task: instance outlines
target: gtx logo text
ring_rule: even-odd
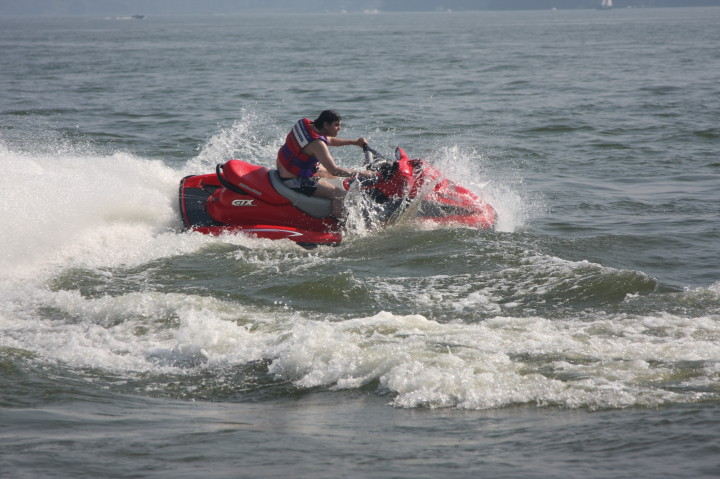
[[[257,206],[252,202],[255,200],[251,199],[236,199],[230,203],[234,206],[242,207],[249,206]]]

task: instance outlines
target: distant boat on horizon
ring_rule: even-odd
[[[612,0],[601,0],[601,4],[598,9],[603,10],[608,10],[613,8]]]

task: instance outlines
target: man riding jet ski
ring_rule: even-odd
[[[339,146],[356,145],[362,147],[367,146],[367,141],[362,137],[355,140],[349,140],[336,137],[341,128],[341,116],[333,110],[324,110],[314,122],[305,118],[297,121],[288,135],[284,145],[278,150],[277,167],[281,180],[291,189],[306,195],[331,198],[333,215],[337,218],[342,217],[342,200],[346,193],[345,189],[323,179],[329,176],[336,177],[353,177],[368,178],[374,176],[370,171],[355,171],[337,166],[327,146]]]
[[[337,245],[342,241],[343,199],[349,190],[359,193],[364,201],[362,215],[376,226],[388,225],[410,211],[414,218],[444,224],[456,224],[479,229],[493,228],[496,220],[495,210],[471,191],[447,179],[435,167],[420,159],[410,159],[401,148],[397,148],[394,160],[387,159],[368,146],[365,139],[346,140],[335,137],[340,128],[339,116],[335,121],[334,112],[326,111],[313,123],[305,118],[297,122],[278,153],[277,170],[234,159],[217,166],[215,174],[189,176],[181,180],[179,198],[181,215],[186,229],[212,235],[239,232],[270,239],[289,239],[307,247],[323,244]],[[364,148],[366,170],[354,171],[337,166],[328,151],[328,146],[358,145]]]

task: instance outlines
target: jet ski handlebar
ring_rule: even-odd
[[[383,155],[376,150],[367,145],[366,144],[363,148],[365,159],[364,166],[367,166],[377,160],[387,161],[391,161]]]
[[[370,170],[375,171],[380,173],[380,177],[387,181],[394,175],[398,168],[398,162],[394,160],[391,160],[369,146],[365,145],[363,148],[365,158],[363,166]],[[377,182],[377,178],[371,181]]]

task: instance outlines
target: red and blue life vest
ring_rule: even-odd
[[[312,177],[317,171],[319,161],[314,157],[302,152],[302,149],[311,142],[318,139],[327,143],[327,138],[316,131],[311,127],[312,121],[305,118],[298,121],[287,136],[285,143],[278,152],[278,162],[292,174],[301,177]]]

